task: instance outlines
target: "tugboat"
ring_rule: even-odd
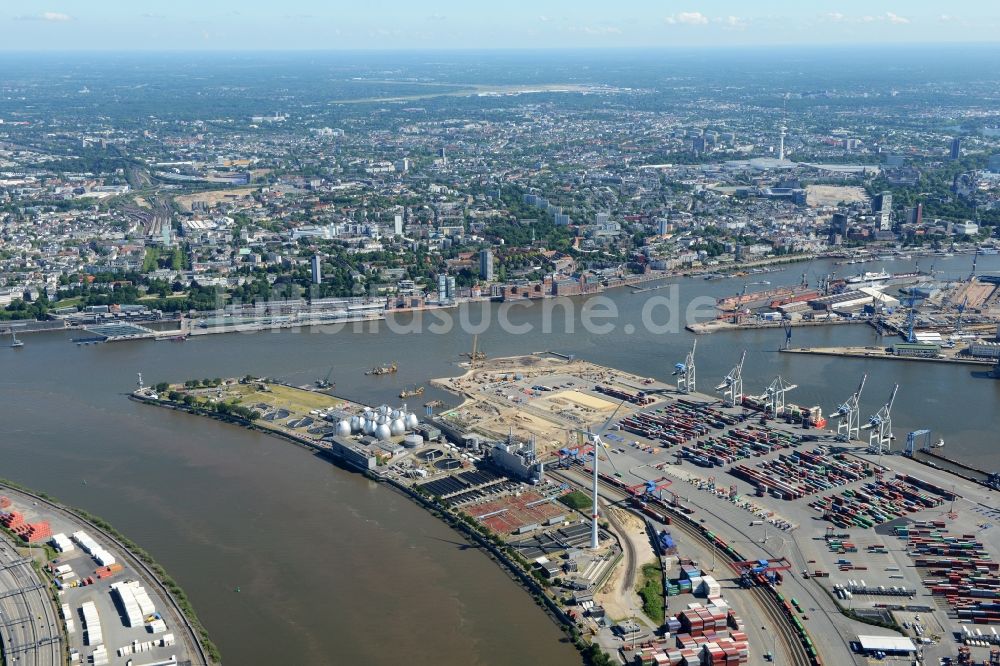
[[[394,360],[389,366],[377,366],[367,371],[365,374],[371,376],[379,376],[389,374],[393,374],[397,372],[397,364]]]

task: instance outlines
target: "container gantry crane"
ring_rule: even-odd
[[[695,339],[692,346],[691,351],[687,354],[684,363],[676,363],[674,375],[678,376],[677,385],[677,391],[680,393],[689,394],[696,391],[696,368],[694,358],[697,345],[697,339]]]
[[[798,386],[794,384],[789,384],[779,375],[772,382],[766,390],[767,403],[773,417],[777,417],[783,413],[785,406],[785,393],[792,390]]]
[[[864,374],[857,389],[848,400],[839,407],[833,416],[841,419],[837,425],[837,439],[846,442],[851,441],[860,437],[861,422],[859,401],[868,375]]]
[[[716,391],[722,391],[724,398],[724,404],[729,407],[735,407],[742,404],[743,390],[742,370],[746,356],[746,349],[742,354],[739,362],[726,376],[721,384],[716,387]]]
[[[896,384],[893,389],[888,400],[883,407],[870,418],[868,423],[862,429],[869,429],[869,452],[880,454],[891,452],[891,444],[894,437],[892,433],[891,410],[900,385]]]

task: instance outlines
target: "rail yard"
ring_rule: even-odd
[[[14,488],[0,487],[0,520],[6,531],[0,544],[0,630],[5,664],[51,665],[84,663],[96,666],[112,664],[201,665],[211,663],[188,619],[151,568],[131,554],[118,540],[87,521],[49,501]]]

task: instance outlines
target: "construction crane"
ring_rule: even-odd
[[[724,396],[724,404],[729,407],[735,407],[742,404],[743,391],[742,370],[746,355],[746,349],[742,353],[740,361],[726,376],[721,384],[716,387],[716,391],[722,391]]]
[[[691,351],[687,354],[684,363],[676,363],[674,375],[678,377],[677,384],[677,391],[680,393],[690,394],[696,391],[696,368],[694,358],[697,345],[697,339],[695,339],[692,346]]]
[[[785,393],[792,390],[798,386],[794,384],[788,384],[779,374],[768,387],[765,392],[768,407],[775,418],[784,412],[785,404]]]
[[[592,502],[592,523],[590,548],[596,550],[599,546],[599,529],[598,522],[599,518],[598,495],[600,450],[607,447],[601,437],[610,426],[615,417],[627,400],[622,400],[602,427],[596,433],[589,429],[585,431],[576,431],[586,436],[593,449],[593,457],[592,461],[593,471]],[[608,457],[608,461],[614,467],[613,461]]]
[[[849,399],[838,408],[833,416],[842,419],[838,422],[837,429],[837,439],[846,442],[851,441],[860,437],[860,410],[859,401],[868,375],[864,373],[857,389]]]
[[[869,430],[869,452],[881,454],[890,452],[893,437],[891,419],[891,409],[900,385],[896,384],[893,389],[888,400],[883,407],[870,418],[869,423],[861,428]]]

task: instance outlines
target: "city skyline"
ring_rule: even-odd
[[[211,4],[210,10],[189,0],[144,3],[141,8],[116,0],[94,6],[72,1],[55,2],[30,0],[0,11],[0,24],[6,27],[5,51],[152,50],[269,50],[639,48],[681,47],[957,43],[996,42],[1000,26],[1000,9],[975,0],[957,0],[943,10],[940,2],[866,2],[843,0],[802,7],[774,0],[749,6],[730,0],[656,3],[644,0],[623,6],[587,1],[572,4],[545,0],[530,3],[519,0],[499,6],[472,7],[450,0],[412,5],[394,0],[378,0],[360,7],[332,7],[316,0],[306,0],[278,6],[269,3],[222,0]]]

